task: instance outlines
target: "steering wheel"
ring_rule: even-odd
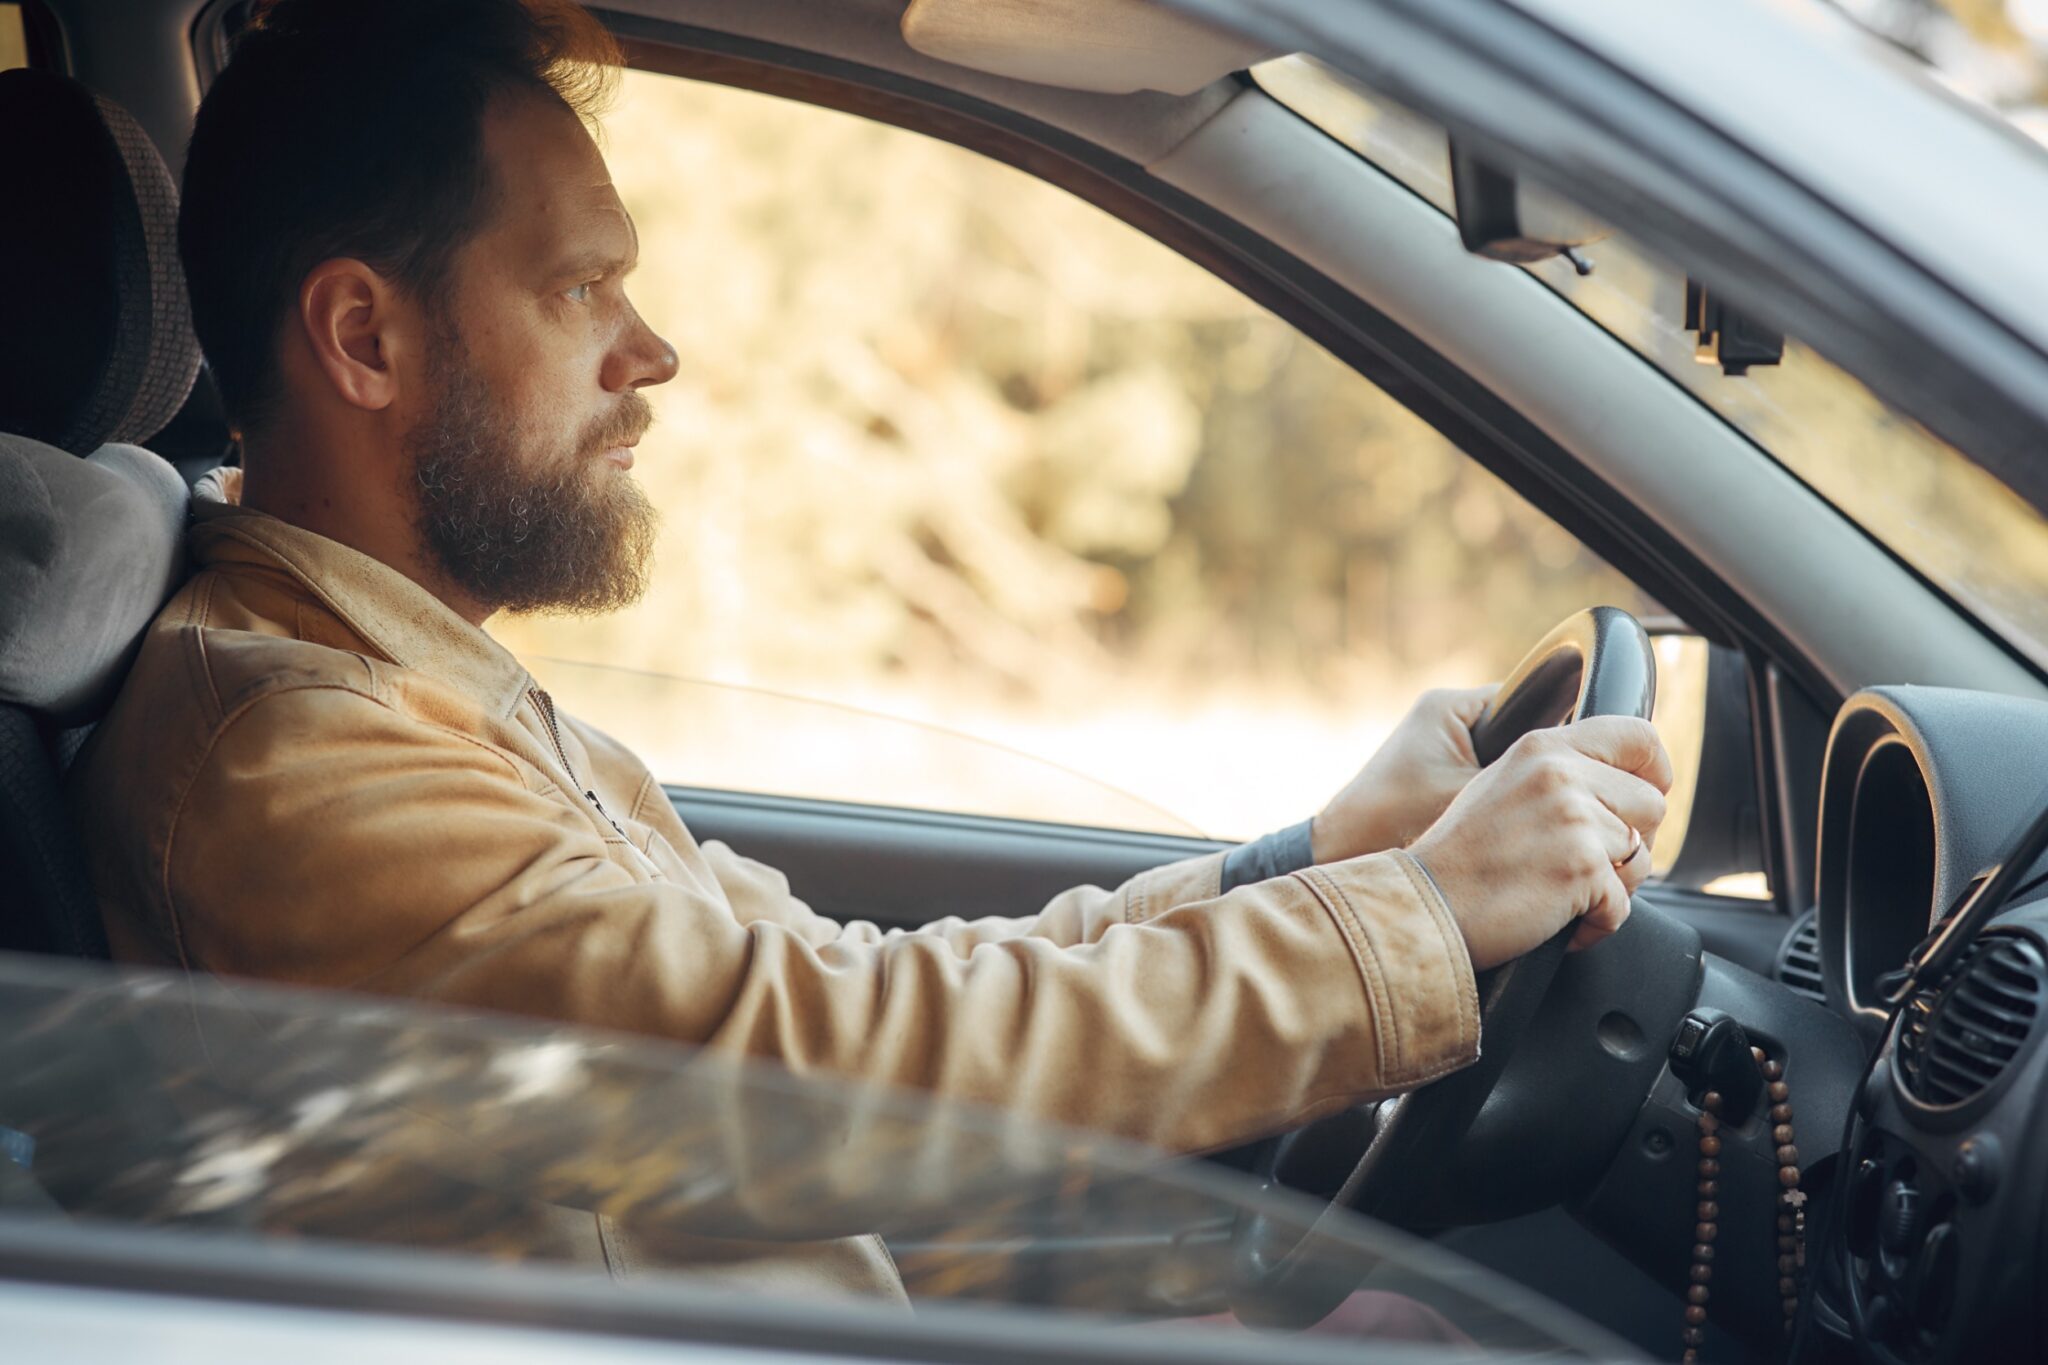
[[[1282,1174],[1293,1165],[1346,1173],[1337,1185],[1307,1191],[1327,1197],[1328,1207],[1305,1234],[1260,1212],[1240,1214],[1234,1235],[1232,1305],[1240,1318],[1266,1326],[1305,1328],[1328,1314],[1356,1287],[1356,1276],[1331,1275],[1325,1261],[1303,1253],[1331,1208],[1347,1208],[1378,1219],[1397,1220],[1406,1193],[1428,1179],[1430,1158],[1457,1145],[1512,1060],[1517,1042],[1539,1008],[1562,959],[1574,926],[1570,926],[1525,956],[1479,975],[1482,1050],[1477,1061],[1432,1083],[1375,1105],[1361,1106],[1259,1144],[1253,1156],[1253,1172],[1268,1192],[1283,1187]],[[1471,731],[1480,765],[1496,761],[1523,733],[1598,715],[1652,716],[1656,666],[1647,631],[1631,615],[1613,607],[1596,607],[1567,617],[1517,665]]]

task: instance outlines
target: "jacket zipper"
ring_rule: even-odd
[[[572,786],[581,786],[566,753],[560,733],[556,710],[551,696],[536,685],[528,690],[545,722],[562,768],[569,778]],[[593,789],[584,788],[582,794],[605,820],[622,838],[626,837],[623,828],[610,815]]]

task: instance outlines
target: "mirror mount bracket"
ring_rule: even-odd
[[[1577,249],[1606,236],[1606,227],[1556,195],[1519,179],[1515,172],[1477,154],[1454,137],[1448,145],[1455,218],[1464,248],[1470,253],[1501,262],[1524,265],[1564,256],[1581,276],[1592,272],[1592,262]]]
[[[1782,333],[1771,330],[1726,303],[1720,296],[1689,276],[1686,281],[1683,326],[1696,334],[1695,358],[1704,364],[1719,364],[1726,376],[1743,377],[1752,366],[1782,363],[1785,339]]]

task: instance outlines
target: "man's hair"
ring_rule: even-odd
[[[603,26],[571,0],[278,0],[262,9],[201,104],[187,156],[178,236],[197,331],[229,417],[242,431],[262,424],[278,400],[277,338],[307,272],[325,258],[359,258],[432,307],[440,307],[454,254],[488,220],[493,201],[482,137],[483,118],[494,98],[523,91],[558,99],[585,120],[593,119],[611,90],[619,49]]]

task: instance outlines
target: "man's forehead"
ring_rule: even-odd
[[[566,107],[536,98],[496,100],[484,121],[484,146],[497,202],[494,232],[525,239],[530,248],[542,251],[603,236],[625,252],[634,245],[633,227],[600,152],[583,123]]]

